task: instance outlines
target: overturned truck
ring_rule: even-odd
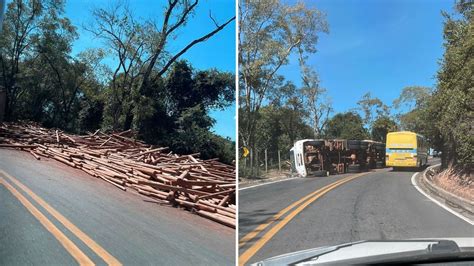
[[[369,169],[385,167],[385,144],[383,143],[370,140],[323,139],[303,139],[295,142],[294,146],[290,151],[290,159],[292,167],[292,171],[304,177],[309,176],[328,176],[331,174],[354,173],[365,171]]]

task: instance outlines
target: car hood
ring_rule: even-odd
[[[261,266],[274,265],[301,265],[326,264],[332,264],[344,261],[356,260],[364,258],[375,258],[380,259],[381,257],[388,256],[395,254],[404,254],[418,252],[415,254],[437,254],[446,253],[450,254],[457,252],[474,252],[474,238],[445,238],[425,239],[391,240],[367,240],[354,242],[333,246],[329,246],[303,250],[273,257],[253,264]]]

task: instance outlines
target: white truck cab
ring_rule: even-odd
[[[320,175],[322,174],[326,175],[326,171],[324,171],[323,162],[320,156],[320,150],[324,145],[324,140],[318,139],[303,139],[295,142],[293,147],[290,150],[290,156],[292,171],[303,177],[306,177],[312,174]]]

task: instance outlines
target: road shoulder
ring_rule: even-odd
[[[253,179],[243,178],[239,180],[239,190],[242,190],[257,187],[264,185],[281,182],[283,181],[292,180],[296,178],[300,178],[297,175],[285,173],[281,173],[280,175],[263,178],[255,178]]]
[[[460,200],[459,197],[456,197],[450,193],[436,186],[429,181],[426,177],[426,172],[438,165],[434,165],[429,167],[422,172],[413,174],[411,181],[414,187],[422,194],[430,200],[441,207],[459,218],[472,225],[474,225],[474,214],[472,211],[473,206],[466,202]]]

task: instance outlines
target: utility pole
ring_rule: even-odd
[[[267,160],[267,149],[265,149],[265,172],[268,173]]]
[[[280,154],[280,150],[278,150],[278,160],[279,172],[281,172],[281,165]]]

